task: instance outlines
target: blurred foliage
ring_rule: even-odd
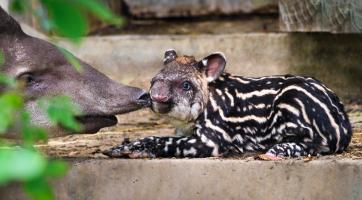
[[[0,134],[4,134],[8,129],[15,121],[15,118],[17,114],[23,106],[23,100],[22,96],[21,96],[15,92],[11,91],[5,93],[0,96],[0,107],[3,109],[0,109]]]
[[[82,130],[80,126],[77,122],[74,116],[76,115],[80,115],[81,113],[80,109],[74,104],[73,103],[69,97],[65,96],[55,96],[57,97],[52,97],[44,98],[39,101],[39,106],[43,108],[46,112],[48,114],[48,118],[54,123],[59,123],[61,126],[71,130],[78,131]]]
[[[65,174],[67,168],[66,163],[58,160],[50,160],[32,146],[39,141],[46,141],[47,137],[46,131],[42,128],[31,124],[30,117],[24,106],[24,98],[18,88],[4,85],[8,88],[0,96],[0,105],[2,109],[0,111],[0,135],[8,133],[18,134],[22,136],[22,140],[19,145],[0,144],[0,186],[13,181],[23,182],[25,191],[34,199],[53,199],[53,193],[51,188],[48,184],[48,178],[58,177]],[[80,127],[74,118],[74,115],[79,113],[78,108],[74,107],[72,103],[68,97],[53,97],[48,100],[48,98],[41,99],[38,103],[42,102],[44,109],[52,121],[65,127],[71,130],[78,131]]]
[[[0,49],[0,65],[1,67],[4,61],[4,54],[2,49]]]
[[[16,81],[17,80],[13,79],[12,78],[0,73],[0,85],[3,84],[13,86],[15,86],[16,82]]]
[[[62,52],[65,57],[69,62],[72,66],[73,65],[78,72],[82,72],[82,66],[74,55],[69,52],[63,48],[59,47],[57,48]]]
[[[50,160],[32,146],[39,141],[45,141],[47,137],[46,131],[42,128],[31,124],[29,115],[25,109],[24,104],[24,98],[18,88],[9,86],[0,96],[0,105],[2,109],[0,111],[0,134],[13,133],[18,134],[22,136],[22,142],[18,145],[0,144],[0,186],[13,181],[23,182],[25,190],[33,199],[53,199],[53,193],[51,188],[48,184],[48,178],[57,177],[65,174],[67,168],[66,163],[58,160]],[[72,104],[69,98],[61,97],[53,97],[49,100],[41,99],[41,102],[50,102],[44,105],[44,110],[53,121],[62,125],[71,130],[79,130],[79,126],[73,117],[77,109],[71,108]]]
[[[20,148],[6,148],[0,150],[0,162],[2,163],[0,166],[0,184],[4,183],[11,180],[24,181],[29,181],[40,176],[44,172],[47,165],[47,160],[42,156],[35,151],[30,149]],[[24,163],[28,163],[25,166]]]
[[[30,0],[14,0],[11,6],[11,10],[17,12],[22,12],[29,10],[38,18],[43,29],[45,31],[49,33],[54,33],[60,36],[68,38],[75,42],[79,42],[83,36],[87,33],[89,28],[87,16],[92,15],[105,22],[111,24],[118,26],[122,26],[124,23],[124,19],[111,12],[109,8],[97,0],[38,0],[40,6],[36,7],[30,5]]]
[[[16,145],[7,144],[0,140],[0,186],[3,186],[14,181],[23,183],[23,188],[32,199],[43,200],[50,200],[55,198],[51,187],[48,182],[49,178],[57,178],[65,175],[68,167],[64,161],[49,159],[32,146],[37,142],[47,140],[47,133],[43,128],[35,126],[31,123],[30,115],[26,110],[24,104],[24,98],[16,81],[0,72],[0,139],[5,134],[11,132],[22,136],[22,140]],[[29,11],[36,17],[46,32],[55,34],[69,39],[74,42],[80,42],[82,37],[88,32],[88,25],[87,16],[91,14],[103,21],[109,23],[114,24],[119,26],[123,24],[123,18],[119,17],[114,14],[105,6],[97,0],[37,0],[40,7],[34,8],[29,4],[35,1],[23,0],[11,0],[10,9],[16,12],[23,13]],[[53,123],[61,126],[73,131],[80,131],[82,128],[74,116],[81,114],[80,109],[73,103],[69,97],[63,96],[41,98],[37,104],[44,110],[48,117]],[[81,71],[81,65],[74,56],[64,49],[59,48],[71,64],[79,71]],[[3,51],[0,48],[0,67],[4,64],[5,59]]]

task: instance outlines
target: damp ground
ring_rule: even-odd
[[[95,134],[80,134],[50,139],[47,144],[40,144],[36,146],[48,155],[54,157],[62,157],[66,158],[73,157],[83,157],[87,158],[92,157],[96,158],[105,157],[101,152],[121,143],[126,137],[132,140],[148,136],[167,136],[174,135],[174,128],[170,125],[168,121],[160,116],[155,114],[148,110],[143,110],[119,116],[118,117],[119,123],[115,126],[103,129],[99,132]],[[353,138],[347,150],[342,154],[323,156],[319,157],[299,158],[307,161],[317,159],[340,159],[345,158],[362,159],[362,105],[358,104],[351,104],[346,107],[353,129]],[[258,159],[257,154],[249,154],[238,157],[231,158],[234,159],[242,159],[253,160]]]

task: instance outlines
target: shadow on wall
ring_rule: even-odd
[[[150,80],[162,67],[162,58],[164,50],[174,48],[180,54],[193,55],[199,59],[215,51],[222,51],[226,56],[228,61],[226,70],[236,75],[249,76],[260,76],[280,74],[292,74],[313,76],[322,81],[339,95],[344,102],[350,100],[362,100],[362,58],[359,54],[362,50],[362,35],[352,34],[304,33],[254,33],[242,34],[229,34],[211,35],[207,34],[193,35],[133,35],[102,37],[90,37],[78,48],[72,48],[68,45],[64,45],[79,57],[97,67],[101,71],[116,80],[125,83],[148,89]]]
[[[312,76],[315,77],[323,82],[329,87],[333,89],[338,94],[344,94],[340,96],[345,100],[350,101],[361,101],[362,97],[362,57],[360,52],[362,45],[362,35],[354,34],[338,34],[340,35],[325,33],[290,33],[290,52],[293,59],[289,61],[291,66],[296,74]]]

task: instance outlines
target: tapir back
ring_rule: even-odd
[[[294,76],[290,75],[282,76],[271,76],[256,78],[248,78],[224,74],[218,79],[209,85],[210,95],[209,103],[206,110],[207,115],[198,120],[201,121],[209,120],[215,125],[228,134],[228,137],[233,138],[231,142],[242,147],[241,151],[261,151],[269,148],[277,143],[291,142],[300,143],[306,142],[319,148],[313,150],[310,154],[341,152],[347,147],[351,139],[352,132],[351,127],[343,106],[339,99],[333,92],[318,81],[309,77]]]

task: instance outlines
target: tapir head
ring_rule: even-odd
[[[120,84],[113,81],[89,65],[82,61],[78,60],[83,69],[79,72],[68,61],[60,50],[52,44],[42,40],[28,36],[21,29],[18,23],[11,17],[0,7],[0,47],[4,54],[5,60],[1,68],[1,72],[24,83],[23,91],[25,99],[26,107],[30,114],[33,123],[50,129],[49,136],[58,136],[67,134],[67,131],[59,127],[52,126],[43,111],[38,106],[37,100],[42,97],[61,95],[67,95],[82,109],[82,115],[76,117],[83,126],[82,132],[90,133],[98,131],[101,127],[111,126],[117,123],[115,115],[125,113],[139,109],[146,106],[148,101],[148,95],[141,89]]]

